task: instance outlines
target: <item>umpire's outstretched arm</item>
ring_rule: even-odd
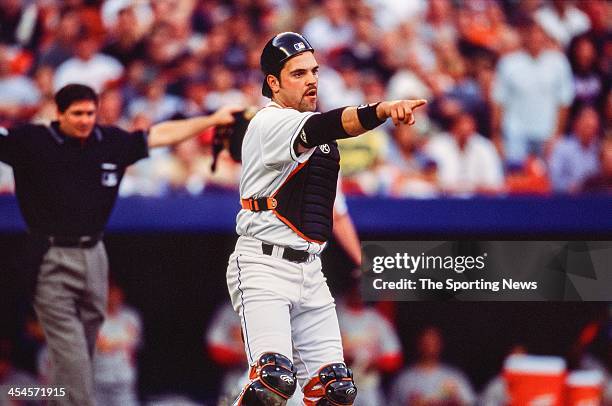
[[[215,126],[231,125],[234,121],[233,113],[243,109],[239,107],[223,107],[211,115],[179,120],[174,120],[162,122],[154,125],[150,128],[148,138],[148,146],[151,148],[171,145],[179,143],[187,139],[197,135],[209,128]]]
[[[298,153],[302,153],[313,147],[339,139],[357,136],[384,123],[388,118],[392,118],[394,125],[406,124],[411,125],[415,122],[413,111],[428,102],[422,98],[416,100],[407,100],[385,101],[373,104],[355,107],[355,106],[336,109],[328,112],[311,116],[304,125],[302,133],[296,139],[295,149]]]

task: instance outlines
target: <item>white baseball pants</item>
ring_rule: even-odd
[[[279,353],[293,360],[298,372],[298,379],[302,387],[311,378],[316,376],[321,367],[330,363],[344,362],[340,332],[334,302],[321,269],[320,257],[312,255],[309,261],[302,263],[296,263],[262,253],[262,242],[254,238],[241,236],[237,242],[235,250],[230,257],[226,277],[233,308],[239,315],[241,320],[246,352],[249,364],[255,363],[262,354],[269,352]],[[272,255],[279,255],[276,246]]]

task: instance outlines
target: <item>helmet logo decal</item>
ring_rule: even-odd
[[[330,148],[328,144],[323,144],[319,146],[320,150],[324,153],[327,154],[330,152]]]
[[[297,51],[298,51],[302,50],[306,48],[304,43],[302,42],[298,42],[293,45],[296,50]]]

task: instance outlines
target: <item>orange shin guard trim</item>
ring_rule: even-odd
[[[303,389],[304,396],[305,402],[308,405],[306,402],[306,398],[321,398],[325,396],[325,386],[321,383],[320,379],[317,375],[307,383]]]

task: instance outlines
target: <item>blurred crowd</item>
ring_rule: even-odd
[[[100,92],[99,123],[137,131],[162,120],[207,114],[227,104],[262,107],[269,101],[261,95],[260,52],[267,40],[280,31],[301,31],[314,47],[321,66],[318,91],[320,110],[400,98],[426,98],[429,102],[424,112],[418,111],[417,125],[395,127],[389,123],[354,139],[340,141],[343,191],[349,195],[425,198],[480,195],[612,193],[612,123],[610,3],[604,0],[575,1],[565,0],[239,0],[0,0],[0,127],[26,122],[49,123],[55,116],[53,93],[68,82],[86,83]],[[355,371],[362,404],[473,404],[480,398],[483,405],[504,404],[505,389],[502,378],[496,377],[478,396],[464,373],[442,362],[444,335],[438,328],[425,326],[414,347],[419,352],[414,364],[403,367],[404,356],[393,321],[349,294],[337,304],[347,361]],[[198,195],[213,190],[237,189],[240,167],[224,152],[212,173],[212,131],[170,149],[151,150],[151,158],[129,168],[119,192],[124,196]],[[112,287],[107,319],[97,343],[96,383],[100,404],[137,404],[135,356],[141,345],[142,321],[134,311],[124,306],[120,288]],[[27,320],[17,349],[10,341],[0,340],[0,384],[29,385],[48,382],[49,369],[41,329],[33,317]],[[206,329],[207,355],[229,374],[220,396],[231,399],[245,370],[237,317],[225,306]],[[587,357],[588,339],[580,340],[574,365],[604,372],[608,383],[611,359],[600,361]],[[11,169],[0,163],[0,194],[14,192]],[[381,378],[391,376],[390,384],[383,388]]]
[[[68,82],[83,82],[101,92],[99,122],[133,130],[145,128],[164,119],[202,115],[228,104],[261,107],[269,101],[261,95],[260,53],[266,41],[279,31],[301,31],[314,47],[320,68],[318,93],[320,110],[397,98],[424,98],[429,101],[426,111],[418,115],[416,127],[384,125],[358,138],[340,141],[344,192],[355,195],[425,198],[451,196],[612,192],[612,123],[610,3],[603,0],[576,1],[566,0],[363,0],[347,2],[338,0],[0,0],[0,125],[9,126],[25,121],[47,123],[54,119],[53,93]],[[211,132],[171,150],[159,151],[129,171],[122,186],[121,195],[199,194],[210,188],[237,188],[240,168],[223,154],[218,171],[211,173]],[[0,194],[13,192],[10,169],[0,167]]]

